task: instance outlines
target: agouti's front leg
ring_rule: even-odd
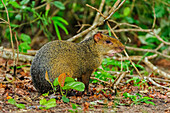
[[[88,94],[89,90],[89,83],[90,77],[93,71],[93,70],[90,71],[89,69],[89,71],[83,74],[82,77],[82,81],[85,85],[85,90]]]
[[[85,90],[88,94],[89,90],[89,84],[90,76],[88,75],[82,75],[82,81],[85,85]]]

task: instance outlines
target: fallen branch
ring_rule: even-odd
[[[155,81],[151,80],[153,79],[157,81],[161,81],[161,82],[168,82],[169,84],[170,80],[160,79],[160,78],[146,77],[145,75],[144,79],[149,80],[153,85],[156,85],[157,87],[160,87],[165,89],[170,89],[170,88],[164,86],[162,86],[156,83]],[[124,72],[107,71],[108,73],[110,73],[110,74],[117,74],[118,77],[117,78],[120,78],[121,81],[122,77],[121,76],[123,76],[124,77],[123,73],[124,74]],[[141,77],[137,75],[126,75],[126,77],[131,77],[132,78],[132,77],[138,77],[139,79],[141,79]],[[119,82],[117,82],[117,85],[120,83],[120,81]],[[121,75],[120,77],[119,76],[122,73],[122,75]],[[126,73],[127,74],[127,73]],[[121,77],[121,78],[120,77]],[[117,80],[118,81],[118,80]],[[115,86],[116,86],[116,85]]]
[[[145,64],[155,72],[164,77],[170,79],[170,75],[163,71],[159,69],[155,66],[149,61],[148,62],[148,58],[151,59],[149,58],[153,58],[153,56],[152,57],[145,57],[144,60],[142,60]],[[130,56],[131,61],[132,60],[138,61],[144,56]],[[113,59],[118,60],[127,60],[129,59],[125,57],[119,58],[113,57]],[[157,56],[155,55],[154,55],[155,58]]]
[[[1,57],[7,59],[13,59],[13,52],[2,50],[4,49],[0,48],[0,52],[1,50],[0,55]],[[22,62],[28,61],[29,61],[29,62],[33,60],[34,57],[32,56],[20,54],[18,56],[18,61],[24,61]],[[17,58],[17,53],[15,53],[14,57]]]
[[[163,86],[159,84],[158,84],[150,78],[147,78],[147,80],[148,80],[154,85],[158,87],[159,87],[170,90],[170,88]]]
[[[112,85],[113,88],[117,88],[116,87],[125,76],[128,72],[129,74],[129,71],[125,71],[127,72],[122,72],[122,74],[116,78],[113,84]]]
[[[90,79],[97,80],[106,84],[110,85],[111,83],[104,81],[94,77],[90,77]]]
[[[146,57],[143,61],[145,64],[155,72],[164,77],[170,79],[170,74],[168,74],[165,72],[159,69],[155,66],[149,61],[148,60]]]

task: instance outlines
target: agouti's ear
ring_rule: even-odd
[[[98,42],[102,37],[102,36],[100,32],[96,33],[93,37],[95,42]]]

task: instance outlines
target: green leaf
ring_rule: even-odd
[[[77,109],[77,105],[73,103],[72,104],[72,109]]]
[[[70,87],[68,88],[74,89],[78,91],[84,91],[85,87],[84,83],[80,82],[68,82],[70,83],[66,83],[65,87]],[[64,87],[63,88],[64,90]]]
[[[49,92],[42,94],[44,96],[48,96],[49,94]]]
[[[44,107],[40,106],[39,109],[46,109]]]
[[[56,25],[54,21],[54,24],[55,30],[59,40],[61,40],[61,37],[57,24]]]
[[[21,15],[19,14],[18,13],[15,17],[16,20],[20,20],[21,22]]]
[[[155,105],[154,102],[149,101],[145,101],[146,104],[150,104]]]
[[[20,37],[22,41],[27,42],[29,45],[31,43],[31,39],[29,35],[22,33]]]
[[[2,1],[0,1],[0,8],[4,8],[4,4],[3,6]],[[3,1],[5,5],[6,7],[8,3],[6,3],[6,0],[3,0]]]
[[[62,97],[63,102],[64,102],[68,103],[69,101],[69,99],[67,97],[63,96]]]
[[[41,99],[39,103],[41,104],[39,105],[44,105],[48,102],[47,101],[46,99]]]
[[[68,25],[68,22],[64,19],[62,17],[56,16],[54,17],[52,17],[52,19],[53,21],[58,23],[58,21],[60,21],[67,25]]]
[[[135,20],[131,17],[125,17],[125,20],[130,23],[135,23]]]
[[[13,27],[19,27],[19,25],[15,24],[10,24],[12,28]]]
[[[15,99],[10,99],[9,98],[8,103],[15,105],[16,103]]]
[[[55,86],[59,85],[58,78],[58,77],[54,80],[53,85]]]
[[[128,16],[130,13],[130,8],[129,7],[125,7],[123,11],[123,15],[126,16]]]
[[[62,10],[65,10],[65,7],[63,3],[59,1],[55,1],[51,3],[53,4],[58,8]]]
[[[23,104],[16,104],[17,107],[21,109],[24,109],[25,107],[25,105]]]
[[[10,4],[14,7],[17,8],[21,8],[21,7],[18,3],[14,1],[10,1],[9,4]]]
[[[22,5],[26,4],[31,0],[23,0],[19,3]]]
[[[29,43],[25,42],[23,42],[25,43],[21,43],[19,46],[19,51],[22,52],[28,52],[26,51],[32,48],[27,44]]]
[[[161,5],[159,6],[155,6],[155,13],[157,18],[160,18],[164,16],[165,12],[165,10],[163,6]]]
[[[64,25],[62,23],[58,22],[59,23],[56,23],[59,27],[63,29],[68,36],[68,31]]]
[[[47,107],[44,109],[48,109],[56,106],[56,99],[52,98],[53,99],[48,100],[46,104],[43,104]]]
[[[75,80],[71,77],[66,77],[65,82],[74,82]]]

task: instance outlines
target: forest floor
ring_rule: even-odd
[[[100,112],[109,113],[113,112],[120,113],[170,113],[170,92],[166,89],[161,88],[157,88],[157,87],[148,82],[150,88],[147,87],[149,86],[144,86],[144,89],[140,88],[130,83],[128,85],[125,81],[129,78],[125,77],[121,83],[122,83],[117,89],[117,93],[116,97],[113,93],[104,93],[104,92],[100,90],[100,93],[98,89],[102,89],[106,87],[100,84],[90,84],[90,90],[91,94],[89,95],[86,94],[77,96],[68,96],[70,102],[66,103],[62,102],[61,95],[58,93],[54,95],[49,95],[48,97],[38,96],[38,94],[33,85],[32,82],[30,74],[30,63],[25,63],[19,62],[20,67],[18,67],[16,80],[13,83],[9,82],[12,78],[12,68],[13,62],[12,60],[8,60],[8,61],[2,58],[0,58],[0,112],[28,112],[32,113],[33,112],[50,112],[54,113],[59,112],[85,112],[83,111],[92,112]],[[146,96],[154,99],[153,100],[149,100],[155,104],[155,105],[148,104],[138,101],[135,105],[134,100],[133,100],[129,98],[124,98],[123,95],[124,92],[128,92],[132,95],[138,93],[140,93],[143,97]],[[56,106],[52,108],[48,109],[41,110],[39,102],[42,98],[46,98],[48,101],[51,97],[56,99]],[[8,99],[11,99],[9,98],[14,98],[17,104],[24,104],[26,108],[22,109],[21,109],[10,103],[8,103]],[[73,109],[73,107],[72,103],[76,104],[76,109]],[[163,83],[163,81],[161,85],[169,85],[170,83]]]

